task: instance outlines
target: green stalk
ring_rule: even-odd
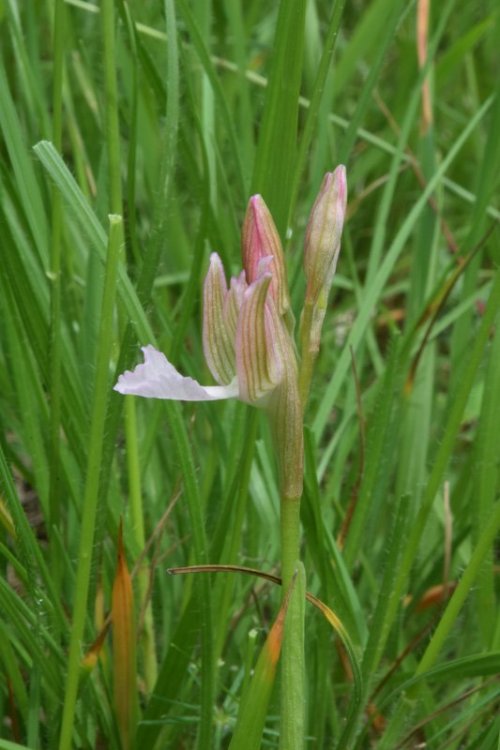
[[[301,585],[292,594],[287,615],[282,651],[281,686],[281,717],[280,750],[301,750],[304,746],[305,714],[305,676],[304,631],[305,599],[299,595],[303,589]],[[300,497],[296,498],[281,497],[280,529],[281,535],[281,560],[283,597],[287,591],[290,583],[298,567],[300,559]]]
[[[281,547],[282,583],[284,590],[288,586],[295,572],[300,555],[300,497],[296,498],[292,498],[282,497],[281,502],[280,533],[281,531]]]
[[[304,469],[303,422],[303,408],[299,393],[298,374],[295,364],[291,367],[287,360],[295,356],[290,342],[289,350],[284,347],[284,360],[287,365],[287,372],[281,385],[276,389],[268,411],[273,435],[279,470],[280,498],[280,527],[281,571],[284,597],[288,590],[293,577],[300,567],[300,585],[294,588],[290,599],[284,631],[281,661],[281,721],[280,750],[301,750],[304,746],[305,724],[305,657],[304,653],[305,575],[300,562],[300,502],[303,489]]]
[[[304,743],[305,717],[305,659],[304,655],[305,575],[300,564],[300,504],[303,488],[304,471],[303,410],[299,393],[298,372],[293,359],[295,355],[291,342],[284,338],[282,342],[286,374],[281,384],[274,392],[268,411],[278,463],[280,492],[280,537],[283,596],[285,596],[295,572],[301,567],[301,585],[294,588],[289,604],[282,647],[281,688],[281,721],[280,750],[302,750]]]
[[[95,383],[91,419],[86,479],[81,518],[80,540],[75,589],[75,598],[68,659],[68,669],[66,681],[59,750],[71,750],[76,703],[80,671],[80,654],[86,616],[99,490],[99,482],[104,435],[104,428],[109,390],[109,366],[113,337],[113,316],[119,259],[123,234],[122,217],[115,215],[109,215],[110,227],[97,351]]]
[[[310,342],[314,308],[314,305],[306,300],[304,306],[301,319],[300,328],[301,358],[299,377],[299,390],[301,401],[304,406],[307,402],[316,358],[319,351],[313,349]]]

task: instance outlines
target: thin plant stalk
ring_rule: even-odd
[[[299,375],[299,391],[302,404],[306,404],[308,399],[311,382],[318,351],[313,350],[310,345],[312,324],[314,307],[310,302],[306,300],[304,306],[302,316],[300,336],[301,342],[301,351],[302,357]]]
[[[285,628],[282,652],[281,683],[282,687],[281,696],[281,721],[280,744],[281,750],[301,750],[304,745],[305,711],[305,676],[304,631],[305,600],[300,598],[301,586],[292,593]],[[282,581],[284,596],[297,570],[300,558],[300,497],[282,497],[280,517]]]

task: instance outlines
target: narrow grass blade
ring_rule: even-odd
[[[292,184],[293,169],[296,158],[297,127],[304,41],[305,11],[306,3],[302,0],[295,0],[291,2],[281,1],[274,40],[273,57],[252,182],[252,192],[262,193],[272,213],[279,231],[283,236],[287,226]]]
[[[215,95],[217,101],[220,106],[222,114],[232,149],[232,152],[237,172],[239,187],[242,193],[244,192],[245,181],[239,154],[237,133],[236,134],[231,113],[229,109],[227,101],[211,60],[206,47],[205,42],[199,28],[186,0],[178,0],[177,6],[191,37],[192,42],[195,48],[202,66],[209,80]]]
[[[135,618],[132,583],[126,560],[124,547],[122,526],[120,525],[118,540],[118,556],[116,573],[113,586],[111,615],[112,619],[113,649],[113,669],[114,699],[117,722],[123,750],[131,750],[137,721],[137,687]]]
[[[74,221],[84,231],[103,262],[105,261],[106,247],[106,235],[99,220],[60,156],[50,142],[42,141],[35,146],[34,150],[46,170],[61,192]],[[139,340],[154,342],[154,336],[136,292],[122,264],[120,264],[118,270],[118,295],[127,312],[128,317],[134,322]]]
[[[498,322],[489,354],[489,359],[485,374],[484,391],[476,436],[474,465],[472,482],[475,489],[476,502],[471,510],[471,517],[473,528],[473,536],[476,542],[485,528],[494,505],[495,500],[498,496],[499,477],[498,458],[498,426],[500,422],[500,329]],[[475,595],[477,606],[477,618],[485,648],[491,648],[494,641],[495,630],[498,625],[498,602],[495,592],[494,547],[492,547],[485,559],[478,577]]]
[[[377,84],[380,70],[386,59],[387,51],[394,37],[397,25],[401,20],[401,10],[403,6],[403,15],[407,12],[406,8],[407,4],[401,0],[393,1],[386,3],[385,12],[380,14],[384,17],[384,32],[378,38],[374,48],[375,52],[374,58],[371,62],[368,75],[362,90],[358,97],[356,109],[351,119],[349,127],[339,148],[339,159],[340,163],[346,163],[350,156],[352,149],[357,137],[357,133],[373,95],[373,91]],[[375,38],[371,29],[371,37]]]
[[[35,174],[34,166],[29,157],[29,151],[22,137],[23,129],[19,121],[18,114],[7,83],[4,66],[0,64],[0,130],[3,135],[19,190],[19,195],[22,202],[23,211],[29,226],[31,235],[37,251],[38,261],[46,268],[48,259],[47,223],[39,184]]]
[[[4,528],[12,539],[15,539],[16,535],[14,526],[11,515],[8,510],[2,498],[0,496],[0,523]]]
[[[318,66],[311,99],[308,103],[307,115],[300,141],[298,154],[294,172],[290,210],[293,215],[298,195],[300,182],[317,122],[325,91],[325,87],[335,47],[345,3],[345,0],[336,0],[328,26],[323,47],[323,52]],[[300,99],[300,104],[304,106],[304,100]],[[331,164],[327,167],[331,170]]]
[[[459,681],[465,677],[470,678],[492,676],[500,674],[500,652],[496,651],[485,654],[476,653],[469,656],[451,660],[432,668],[409,679],[398,686],[397,692],[390,695],[380,704],[381,708],[386,705],[390,705],[400,694],[418,683],[425,681],[446,682],[450,680],[455,680]]]

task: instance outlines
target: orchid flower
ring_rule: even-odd
[[[212,253],[203,291],[203,346],[206,363],[217,385],[204,385],[179,373],[163,354],[150,345],[143,347],[144,363],[120,375],[115,388],[118,392],[152,398],[191,401],[207,401],[234,398],[267,410],[274,435],[283,497],[299,498],[302,491],[303,459],[303,407],[306,400],[329,291],[335,272],[346,205],[345,167],[340,166],[333,172],[326,175],[311,213],[306,234],[304,262],[307,285],[301,328],[302,360],[300,375],[292,335],[293,324],[282,244],[272,217],[262,197],[256,194],[250,198],[242,230],[243,271],[227,283],[222,261],[216,253]]]
[[[273,391],[296,367],[293,345],[281,318],[289,309],[288,289],[286,284],[284,259],[280,239],[270,213],[262,198],[257,195],[250,199],[244,224],[242,245],[244,270],[227,284],[222,261],[215,252],[211,255],[209,268],[204,282],[203,307],[203,348],[207,364],[218,386],[205,386],[179,373],[163,354],[150,345],[143,347],[144,363],[120,375],[115,388],[118,392],[152,398],[192,401],[216,400],[236,398],[253,405],[266,406]]]

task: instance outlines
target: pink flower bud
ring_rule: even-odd
[[[344,165],[339,165],[333,173],[326,173],[318,195],[312,208],[305,236],[305,246],[304,265],[307,282],[306,301],[312,304],[316,304],[322,292],[326,298],[332,284],[336,268],[340,247],[341,236],[346,212],[347,194],[346,171]]]
[[[286,314],[290,306],[284,257],[281,241],[273,219],[261,195],[255,195],[250,198],[248,205],[242,230],[242,248],[243,264],[249,285],[255,281],[259,274],[259,262],[268,255],[273,257],[268,269],[272,275],[271,287],[271,294],[281,317]]]

